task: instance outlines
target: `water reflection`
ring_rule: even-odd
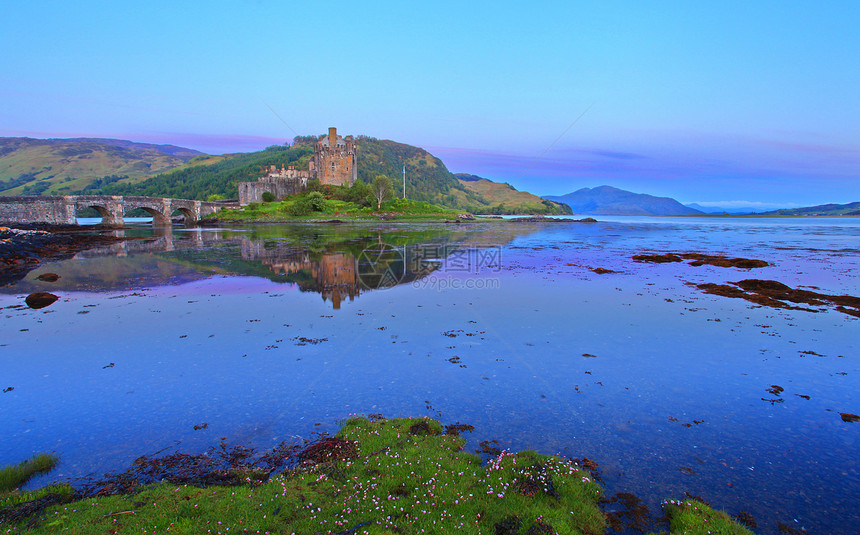
[[[345,298],[352,301],[363,292],[389,288],[419,279],[436,270],[442,263],[436,259],[428,260],[423,257],[424,247],[392,246],[378,237],[375,241],[368,240],[346,243],[332,244],[329,251],[319,252],[286,243],[242,238],[240,248],[242,260],[257,262],[268,267],[273,274],[283,276],[282,280],[297,284],[302,291],[313,291],[321,294],[324,301],[330,301],[334,309],[340,309]]]
[[[353,301],[360,291],[358,282],[356,260],[351,253],[325,253],[313,259],[308,251],[284,251],[279,248],[266,250],[265,242],[255,242],[248,240],[242,240],[242,258],[246,260],[256,260],[269,267],[273,273],[286,276],[286,280],[297,283],[303,291],[315,291],[321,293],[324,301],[330,300],[334,309],[339,309],[343,298]]]
[[[466,230],[439,228],[414,228],[394,234],[373,229],[342,229],[330,227],[288,227],[235,229],[227,230],[215,229],[129,228],[109,231],[111,235],[125,240],[78,252],[73,258],[46,264],[35,270],[13,287],[0,288],[0,293],[35,292],[49,287],[37,277],[44,271],[56,271],[63,276],[49,286],[52,290],[77,291],[122,291],[187,282],[216,275],[234,275],[264,277],[274,282],[296,284],[301,291],[318,293],[337,311],[345,301],[353,302],[362,293],[391,288],[420,280],[441,268],[449,256],[458,262],[471,251],[490,249],[494,251],[517,236],[535,231],[527,226],[512,227],[501,232],[477,226]],[[475,255],[481,258],[498,258],[495,253]]]

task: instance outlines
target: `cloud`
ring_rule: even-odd
[[[608,158],[626,160],[632,160],[647,159],[648,157],[644,155],[635,153],[603,150],[592,150],[588,151],[581,151],[590,154],[601,156]]]
[[[143,143],[164,144],[175,145],[202,151],[211,154],[258,151],[268,146],[283,144],[291,139],[262,136],[244,135],[201,134],[195,133],[158,132],[138,133],[121,132],[110,133],[41,131],[4,130],[0,128],[0,136],[21,136],[39,138],[75,138],[79,137],[120,139]]]
[[[210,153],[223,153],[257,151],[269,146],[283,144],[291,139],[262,136],[183,133],[152,133],[148,134],[139,134],[132,137],[136,141],[153,143],[172,144],[195,149]]]

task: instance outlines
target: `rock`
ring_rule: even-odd
[[[860,297],[845,295],[828,295],[800,289],[794,289],[777,281],[753,279],[746,279],[741,281],[729,283],[734,286],[709,283],[697,284],[698,288],[706,293],[728,297],[745,299],[751,302],[771,307],[816,312],[818,310],[795,306],[788,303],[822,306],[833,305],[837,311],[854,316],[860,317]]]
[[[36,292],[27,296],[25,300],[26,305],[33,309],[40,309],[48,306],[54,303],[59,297],[53,294],[45,292]]]
[[[51,282],[56,282],[60,277],[60,276],[54,273],[43,273],[36,277],[38,281]]]
[[[840,413],[841,418],[844,422],[853,423],[860,423],[860,415],[853,414],[847,413]]]
[[[664,254],[658,254],[649,255],[647,254],[635,255],[631,258],[636,262],[663,263],[682,262],[682,258],[672,253],[666,253]]]
[[[632,257],[634,261],[639,262],[665,263],[670,262],[681,262],[682,259],[691,260],[690,266],[698,267],[706,264],[719,267],[732,267],[746,269],[761,268],[771,265],[767,262],[762,260],[741,258],[730,258],[720,255],[709,255],[698,253],[664,253],[666,254],[636,255]]]

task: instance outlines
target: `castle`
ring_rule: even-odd
[[[338,135],[335,127],[330,127],[327,136],[323,136],[315,143],[313,155],[308,164],[308,170],[298,170],[293,167],[277,169],[273,164],[267,173],[255,182],[242,182],[238,184],[239,204],[243,206],[255,202],[262,202],[264,192],[270,192],[276,200],[305,191],[309,179],[317,179],[324,185],[344,185],[351,186],[357,178],[356,149],[356,142],[352,136],[343,137]]]

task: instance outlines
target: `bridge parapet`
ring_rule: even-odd
[[[0,198],[0,221],[19,223],[44,223],[60,225],[67,224],[75,224],[74,220],[69,221],[67,203],[61,196],[5,196]],[[74,209],[71,213],[74,217]]]
[[[195,225],[202,217],[216,212],[225,206],[229,206],[233,203],[139,196],[74,195],[74,196],[0,196],[0,222],[20,223],[77,224],[76,214],[79,209],[92,208],[98,212],[106,225],[122,226],[125,213],[140,208],[153,216],[153,226],[170,226],[172,214],[177,210],[184,216],[187,225]]]

